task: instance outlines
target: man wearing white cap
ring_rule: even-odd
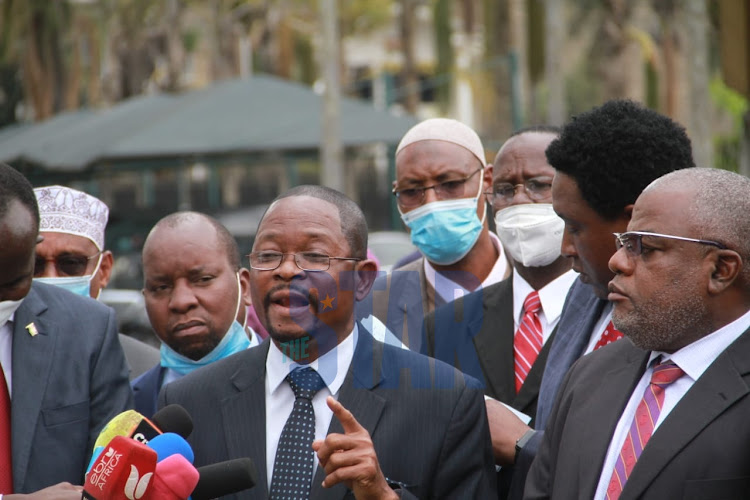
[[[96,302],[43,283],[33,282],[35,247],[39,241],[39,212],[32,186],[20,173],[8,165],[0,164],[0,300],[0,478],[0,494],[28,493],[62,482],[81,484],[94,442],[104,425],[116,415],[132,407],[133,401],[128,382],[126,362],[116,336],[116,321],[112,310]]]
[[[484,193],[489,190],[492,182],[492,166],[487,164],[481,140],[471,128],[455,120],[436,118],[420,122],[406,133],[396,151],[396,180],[392,186],[402,220],[409,229],[412,241],[424,256],[375,281],[370,297],[360,303],[359,314],[361,318],[371,312],[411,349],[420,350],[422,322],[425,316],[439,306],[454,300],[469,292],[501,281],[510,275],[511,269],[498,238],[489,232],[487,222],[487,207]]]
[[[86,193],[67,187],[57,185],[34,188],[40,213],[40,234],[43,239],[36,247],[36,256],[34,274],[35,280],[58,286],[79,295],[97,299],[109,281],[113,265],[113,256],[110,250],[105,250],[105,230],[108,219],[109,209],[101,200]],[[129,366],[131,381],[158,362],[159,356],[157,349],[121,333],[119,337]]]

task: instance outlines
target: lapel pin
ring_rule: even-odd
[[[31,336],[33,337],[37,335],[38,333],[38,331],[34,323],[30,323],[25,327],[30,335]]]

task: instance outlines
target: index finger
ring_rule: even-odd
[[[342,404],[331,396],[328,396],[326,400],[327,404],[332,411],[334,416],[338,419],[341,424],[345,434],[350,434],[365,430],[359,423],[350,411],[345,408]]]

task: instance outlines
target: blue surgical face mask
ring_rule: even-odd
[[[82,276],[64,277],[44,277],[34,278],[35,281],[52,285],[65,289],[79,296],[90,297],[90,289],[91,281],[98,271],[102,260],[102,255],[100,254],[97,264],[92,274]]]
[[[442,200],[429,203],[401,215],[403,221],[411,231],[411,241],[425,256],[432,263],[440,265],[448,265],[456,263],[466,256],[473,247],[478,239],[486,216],[486,206],[481,221],[477,216],[477,205],[482,186],[481,180],[476,197],[451,200]]]
[[[160,350],[161,366],[171,369],[183,375],[191,372],[201,367],[229,356],[233,354],[247,349],[250,345],[250,340],[245,330],[245,326],[240,324],[235,318],[230,326],[228,331],[216,347],[210,352],[199,360],[195,361],[180,354],[169,347],[166,343],[162,342]],[[238,296],[237,306],[234,317],[236,318],[239,313],[239,309],[241,305],[241,287],[238,273],[237,272]]]

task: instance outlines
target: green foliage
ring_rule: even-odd
[[[714,136],[713,140],[714,152],[714,167],[737,172],[739,167],[739,158],[741,147],[741,140],[743,124],[743,116],[750,108],[748,100],[727,86],[720,77],[716,76],[710,81],[709,90],[712,100],[718,109],[726,113],[732,118],[733,126],[731,134]]]

